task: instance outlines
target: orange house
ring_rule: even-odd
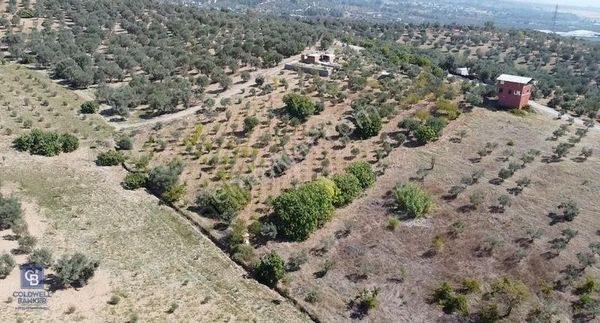
[[[529,104],[529,102],[533,88],[534,82],[533,78],[504,74],[503,74],[497,78],[497,93],[500,105],[504,107],[521,109]]]

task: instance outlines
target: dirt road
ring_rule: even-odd
[[[555,118],[559,118],[559,112],[554,109],[547,106],[545,106],[534,101],[529,101],[529,105],[535,109],[535,110],[547,115],[549,115]],[[567,114],[565,114],[561,116],[561,120],[568,120],[569,118],[573,118],[575,124],[583,126],[585,125],[585,123],[583,119],[577,117],[573,117]],[[593,128],[593,129],[600,130],[600,126],[596,124],[595,124]]]

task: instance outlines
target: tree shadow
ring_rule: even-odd
[[[496,177],[498,178],[494,178],[488,181],[490,182],[487,183],[494,185],[497,185],[495,186],[501,185],[504,181],[503,179]]]

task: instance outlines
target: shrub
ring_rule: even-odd
[[[388,222],[388,226],[389,230],[394,231],[399,227],[401,223],[399,219],[395,218],[390,218]]]
[[[100,107],[100,106],[97,102],[93,101],[87,101],[82,104],[80,108],[81,113],[86,114],[93,114],[98,112]]]
[[[18,238],[18,240],[19,250],[23,253],[28,254],[32,252],[37,240],[36,238],[28,234],[26,234]]]
[[[481,283],[476,279],[468,278],[464,278],[462,282],[462,285],[465,292],[470,293],[480,292],[481,290]]]
[[[152,169],[148,172],[148,177],[146,181],[146,188],[154,194],[162,198],[163,194],[169,190],[173,186],[177,184],[179,177],[183,169],[183,165],[179,160],[174,160],[169,163],[165,165],[161,165],[156,167]]]
[[[437,137],[436,130],[430,126],[426,125],[421,125],[415,132],[414,134],[416,139],[418,143],[422,144],[426,144],[437,139]]]
[[[363,289],[357,297],[357,304],[359,309],[363,312],[368,314],[369,311],[374,309],[378,306],[378,302],[377,298],[378,294],[378,289],[373,289],[371,290],[367,289]]]
[[[358,161],[352,163],[345,169],[346,173],[353,175],[358,179],[362,188],[365,189],[369,187],[374,184],[376,180],[376,176],[371,166],[368,162],[364,161]]]
[[[50,250],[46,248],[38,248],[40,249],[35,249],[28,258],[28,263],[39,265],[44,267],[47,268],[51,266],[53,258]]]
[[[326,223],[330,219],[334,209],[333,204],[334,195],[331,194],[332,188],[327,185],[324,181],[316,181],[301,186],[283,193],[273,200],[274,215],[273,220],[277,228],[277,232],[284,238],[297,241],[305,240],[309,234]]]
[[[254,273],[257,280],[262,283],[272,287],[276,285],[278,281],[282,279],[286,274],[284,261],[279,255],[274,252],[263,256],[255,267],[254,269]]]
[[[417,218],[421,217],[430,212],[433,206],[433,202],[429,194],[422,190],[420,187],[413,183],[408,183],[406,184],[398,185],[394,190],[394,195],[396,206],[401,210],[407,213],[409,216]]]
[[[77,150],[79,147],[79,139],[75,136],[74,135],[65,133],[66,134],[62,134],[60,139],[61,141],[62,152],[68,153]]]
[[[306,120],[306,118],[315,113],[315,103],[307,96],[294,93],[288,93],[283,97],[283,101],[286,105],[286,111],[290,116],[295,117],[301,120]]]
[[[22,8],[17,11],[16,15],[24,19],[33,18],[35,15],[34,11],[30,8]]]
[[[56,263],[53,268],[56,273],[57,282],[62,286],[70,285],[73,286],[82,286],[86,284],[89,279],[93,277],[95,271],[100,264],[96,261],[91,259],[80,253],[76,253],[70,256],[64,254]]]
[[[445,115],[449,120],[453,120],[457,118],[460,114],[460,111],[457,104],[456,103],[449,100],[443,99],[439,99],[436,103],[436,113],[443,115]]]
[[[21,135],[13,141],[14,148],[20,151],[29,151],[31,154],[47,156],[55,156],[62,152],[71,152],[77,149],[79,144],[77,138],[70,134],[64,134],[60,135],[54,132],[47,132],[37,129],[33,129],[31,132]]]
[[[305,298],[305,301],[309,303],[314,304],[320,301],[321,300],[321,296],[319,292],[318,291],[313,289],[308,292]]]
[[[334,175],[332,179],[339,190],[340,193],[335,197],[334,204],[336,206],[343,206],[348,204],[358,197],[362,191],[362,187],[360,182],[357,177],[349,173]]]
[[[116,147],[117,150],[132,150],[133,148],[133,140],[129,137],[122,137],[117,140]]]
[[[180,185],[173,185],[168,188],[161,196],[161,199],[165,202],[171,204],[173,204],[181,200],[184,196],[186,192],[186,188],[184,184]]]
[[[400,128],[408,129],[407,130],[412,133],[416,131],[420,126],[421,125],[421,121],[419,119],[413,118],[406,118],[408,119],[404,119],[399,125]]]
[[[127,174],[121,183],[122,187],[128,190],[134,190],[145,186],[146,184],[146,180],[147,176],[146,173],[142,172],[132,172]]]
[[[0,279],[3,279],[10,274],[10,273],[14,268],[16,264],[13,257],[9,254],[7,253],[3,253],[5,254],[0,255]]]
[[[244,119],[244,133],[246,134],[250,134],[253,130],[259,123],[259,119],[253,116],[249,116]]]
[[[246,188],[236,183],[227,183],[218,188],[214,193],[204,192],[199,195],[196,201],[199,208],[204,209],[203,212],[212,212],[217,214],[236,213],[244,209],[250,201],[250,191]]]
[[[0,230],[11,228],[15,223],[21,219],[22,215],[22,210],[20,201],[14,197],[4,197],[0,192]]]
[[[109,151],[103,152],[98,155],[96,160],[96,164],[99,166],[114,166],[119,165],[124,162],[126,158],[125,156],[122,152],[118,151],[111,150]]]
[[[468,315],[468,308],[467,304],[466,299],[463,295],[456,295],[452,286],[448,283],[444,281],[434,292],[433,299],[437,304],[441,305],[446,313],[451,313],[458,312],[462,315]]]
[[[354,117],[353,121],[355,125],[355,131],[361,139],[367,139],[374,136],[377,136],[382,127],[381,117],[377,111],[373,109],[362,109],[354,113]]]
[[[301,266],[307,262],[308,260],[308,253],[304,250],[303,250],[296,253],[292,254],[288,260],[287,265],[287,271],[291,272],[300,270]]]

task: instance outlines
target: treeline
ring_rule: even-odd
[[[205,10],[191,6],[147,0],[92,1],[84,0],[51,0],[37,2],[33,6],[34,16],[44,18],[42,26],[30,34],[20,33],[9,25],[6,35],[2,40],[14,60],[25,63],[32,63],[44,68],[51,69],[55,77],[63,80],[74,88],[85,88],[95,84],[101,85],[121,81],[129,81],[130,87],[114,89],[104,100],[108,103],[119,103],[114,112],[125,115],[131,107],[141,104],[150,104],[155,113],[171,112],[176,106],[201,97],[208,84],[219,83],[224,90],[232,84],[231,74],[243,67],[260,68],[275,66],[285,57],[300,53],[304,48],[315,43],[322,33],[320,29],[312,25],[292,19],[231,13],[223,10]],[[154,92],[158,90],[161,94],[145,100],[138,99],[146,92]],[[58,23],[58,27],[52,26],[52,22]],[[139,76],[131,81],[131,76]]]

